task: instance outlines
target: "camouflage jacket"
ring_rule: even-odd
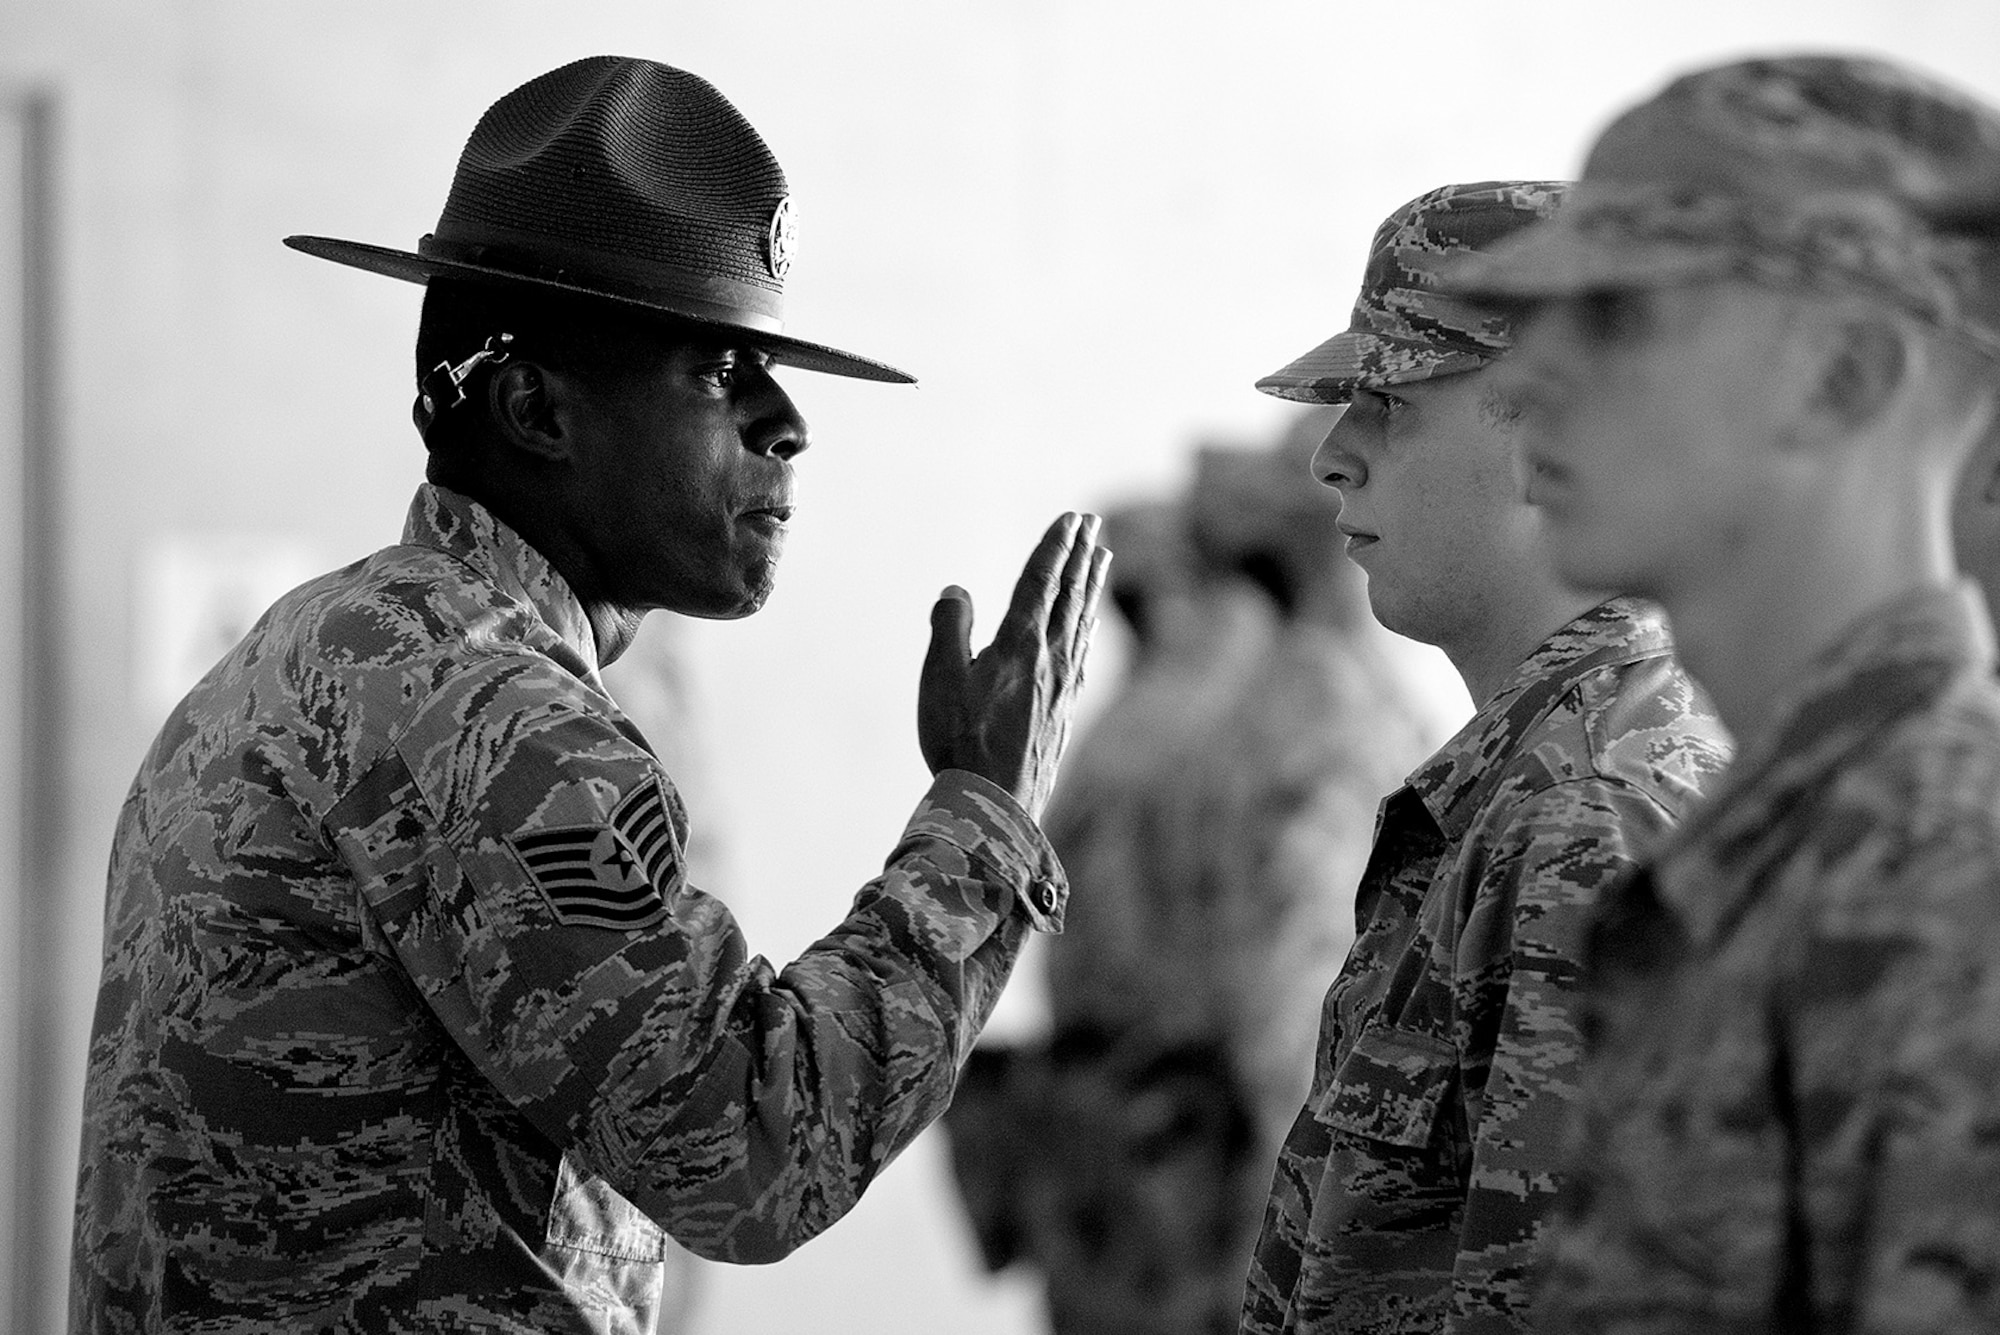
[[[775,1260],[843,1215],[882,1166],[940,1112],[1031,922],[1058,926],[1067,887],[1039,831],[1008,795],[967,773],[940,774],[879,877],[860,890],[847,919],[781,973],[751,953],[726,907],[685,882],[683,805],[646,744],[600,687],[591,631],[573,594],[537,552],[467,499],[426,485],[413,503],[403,543],[287,594],[177,708],[145,760],[120,816],[110,868],[104,968],[89,1060],[71,1295],[73,1331],[651,1331],[667,1234],[705,1257],[744,1262]]]
[[[1566,1332],[1964,1332],[2000,1330],[2000,688],[1992,683],[1991,635],[1974,591],[1929,589],[1877,610],[1830,647],[1789,691],[1714,800],[1697,810],[1650,867],[1608,891],[1589,940],[1584,1007],[1587,1046],[1573,1183],[1550,1229],[1545,1328]]]
[[[1727,757],[1722,731],[1673,657],[1664,624],[1644,606],[1619,598],[1594,608],[1547,639],[1457,735],[1384,801],[1357,901],[1358,939],[1326,997],[1311,1093],[1283,1146],[1249,1280],[1242,1329],[1247,1332],[1519,1331],[1525,1328],[1536,1237],[1553,1199],[1579,1048],[1571,1011],[1585,914],[1601,888],[1665,833]]]

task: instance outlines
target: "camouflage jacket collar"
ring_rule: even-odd
[[[1607,600],[1559,629],[1524,659],[1505,686],[1484,704],[1464,727],[1407,780],[1448,839],[1459,839],[1506,773],[1505,761],[1581,676],[1598,669],[1670,652],[1672,643],[1661,614],[1649,603],[1624,597]]]
[[[479,503],[460,493],[427,483],[420,485],[406,517],[402,543],[444,551],[471,566],[509,596],[529,606],[561,645],[544,646],[569,670],[593,685],[599,684],[594,633],[577,597],[546,557]]]
[[[1968,680],[1991,677],[1994,663],[1993,634],[1977,588],[1963,580],[1953,587],[1928,586],[1894,598],[1863,616],[1820,653],[1795,684],[1772,705],[1771,724],[1743,751],[1718,792],[1700,806],[1668,842],[1655,863],[1655,880],[1663,899],[1680,914],[1697,940],[1711,940],[1726,931],[1771,869],[1791,861],[1810,825],[1799,812],[1891,728],[1934,705]]]

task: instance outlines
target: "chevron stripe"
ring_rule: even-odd
[[[612,815],[612,826],[625,836],[647,870],[649,880],[656,886],[664,888],[671,883],[675,862],[671,825],[657,782],[648,782],[621,802]]]

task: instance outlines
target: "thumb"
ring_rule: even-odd
[[[926,682],[953,691],[969,674],[971,654],[970,641],[973,613],[970,595],[961,587],[951,584],[943,590],[933,607],[931,616],[932,634],[923,669]]]
[[[971,674],[969,643],[972,613],[969,595],[956,585],[945,588],[932,609],[932,633],[919,681],[917,705],[918,746],[933,774],[962,764],[958,744],[965,693]]]

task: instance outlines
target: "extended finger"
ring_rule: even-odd
[[[1094,514],[1084,514],[1065,562],[1056,598],[1051,608],[1048,635],[1049,642],[1065,652],[1073,647],[1088,596],[1088,579],[1098,551],[1097,538],[1101,528],[1101,518]]]
[[[1083,595],[1071,659],[1081,669],[1099,618],[1099,606],[1108,584],[1108,571],[1114,555],[1111,549],[1101,546],[1094,549]]]
[[[1062,573],[1082,524],[1082,516],[1067,511],[1052,523],[1024,565],[1007,612],[996,634],[996,639],[1043,635],[1062,582]]]

